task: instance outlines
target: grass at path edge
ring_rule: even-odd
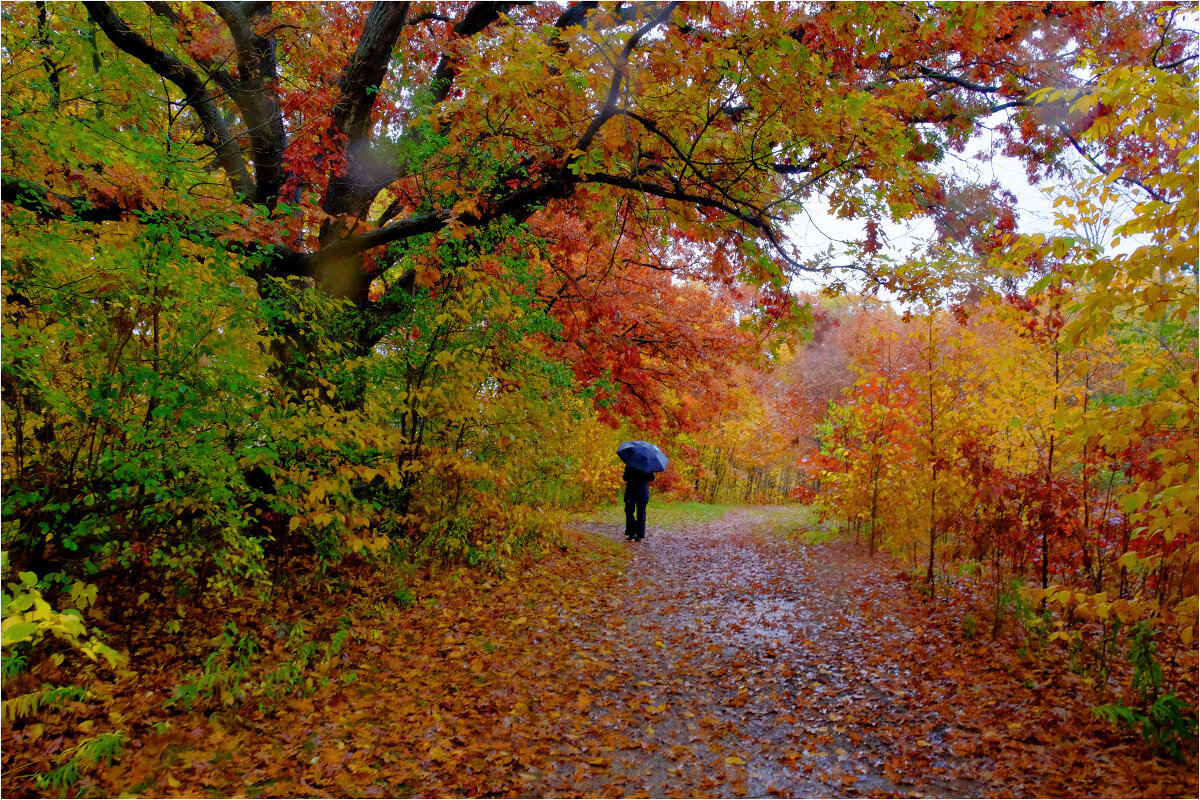
[[[725,505],[714,505],[696,502],[671,502],[652,499],[647,508],[647,525],[652,526],[677,528],[686,523],[697,524],[715,521],[739,506]],[[581,521],[619,525],[623,527],[625,520],[623,502],[600,505],[588,512],[584,512],[575,517]]]
[[[677,529],[686,524],[703,524],[716,521],[733,511],[747,512],[754,524],[762,526],[773,534],[789,537],[819,538],[825,542],[831,537],[817,521],[816,508],[802,505],[756,506],[663,501],[652,499],[647,510],[647,522],[650,527]],[[624,525],[624,505],[615,503],[598,506],[591,511],[579,514],[575,518],[584,522]]]

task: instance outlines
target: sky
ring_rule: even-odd
[[[964,153],[948,153],[940,169],[979,183],[997,182],[1017,198],[1016,213],[1018,232],[1024,234],[1055,232],[1054,192],[1048,193],[1043,189],[1053,189],[1051,184],[1032,185],[1028,180],[1024,166],[1016,159],[997,154],[1001,144],[991,138],[996,134],[984,129]],[[829,214],[827,206],[820,202],[810,204],[789,227],[790,242],[803,257],[814,256],[828,249],[831,244],[839,252],[838,240],[853,240],[864,236],[864,220],[841,220]],[[895,258],[902,258],[923,242],[935,236],[933,224],[925,218],[903,223],[881,220],[881,228],[888,245],[885,249]],[[794,292],[817,292],[826,283],[818,275],[811,278],[796,278],[791,285]]]

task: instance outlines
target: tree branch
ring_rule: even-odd
[[[681,163],[691,171],[701,183],[734,204],[738,203],[719,182],[714,180],[702,170],[698,164],[686,153],[663,131],[651,120],[635,112],[627,110],[615,111],[612,116],[624,116],[636,121],[651,133],[667,144],[679,159]],[[680,175],[670,178],[678,190],[684,174],[681,169]]]
[[[578,140],[573,149],[582,152],[586,151],[605,122],[615,114],[621,85],[627,76],[627,70],[630,55],[644,36],[670,18],[679,2],[668,2],[662,11],[630,36],[622,50],[618,63],[614,65],[612,78],[604,105]],[[571,164],[578,160],[581,156],[565,160],[563,169],[568,170]]]
[[[321,209],[332,216],[365,214],[371,202],[384,187],[401,177],[404,166],[399,169],[373,156],[370,138],[371,112],[388,67],[392,52],[409,9],[410,3],[378,3],[373,7],[357,49],[340,82],[342,93],[334,110],[334,128],[347,136],[345,150],[348,169],[345,174],[330,181]],[[477,2],[471,5],[452,30],[453,37],[471,36],[481,32],[512,6],[530,3]],[[456,74],[456,60],[443,51],[429,86],[433,104],[440,102],[447,97]],[[332,221],[322,225],[321,241],[325,242],[346,231],[344,223]],[[427,14],[415,19],[428,19]]]
[[[524,0],[523,2],[478,2],[472,5],[453,28],[451,33],[455,37],[473,36],[480,33],[495,21],[512,6],[533,4]],[[457,63],[452,56],[442,53],[430,83],[431,102],[435,104],[444,101],[449,94],[456,74]],[[556,21],[555,26],[561,30],[574,26],[586,27],[588,23],[588,13],[599,4],[591,0],[570,5]],[[379,165],[379,169],[367,180],[359,180],[359,192],[372,198],[385,186],[400,177],[400,171],[393,168],[386,169]],[[624,6],[613,11],[614,17],[624,22],[633,19],[637,9],[633,6]],[[385,226],[395,215],[400,205],[394,201],[382,214],[377,223],[381,227]],[[407,20],[404,24],[413,24],[431,18],[447,21],[445,17],[429,14],[421,14]],[[567,46],[561,45],[560,51],[565,52]],[[332,213],[329,208],[324,208],[328,213]]]
[[[377,173],[386,169],[385,165],[374,163],[371,152],[371,116],[410,5],[406,2],[386,2],[373,5],[355,50],[339,81],[340,95],[332,110],[330,129],[345,136],[344,150],[347,164],[345,173],[331,179],[322,202],[322,210],[332,216],[363,213],[380,189],[394,178],[391,169],[384,180]],[[345,231],[346,224],[332,219],[322,225],[321,236],[322,242]]]
[[[594,182],[629,190],[643,192],[667,200],[720,210],[750,226],[769,238],[774,243],[777,237],[769,224],[761,215],[742,210],[735,206],[712,197],[689,193],[677,185],[669,189],[658,184],[641,181],[635,178],[597,173],[589,173],[586,178],[586,182]]]
[[[1077,153],[1099,172],[1106,177],[1110,175],[1111,170],[1103,165],[1083,147],[1078,138],[1071,134],[1066,126],[1059,124],[1059,131]],[[1128,185],[1136,186],[1146,192],[1154,200],[1160,202],[1166,202],[1166,198],[1135,178],[1122,175],[1117,180]]]
[[[928,78],[953,85],[976,92],[985,93],[995,93],[1001,90],[1001,86],[979,84],[959,77],[935,71],[918,63],[916,67],[919,73]]]
[[[128,210],[114,200],[102,204],[98,204],[86,198],[69,196],[52,192],[38,184],[23,178],[4,176],[0,188],[0,201],[32,212],[42,220],[61,220],[75,218],[87,222],[118,221],[127,216]]]
[[[454,37],[472,36],[481,32],[514,5],[531,5],[531,2],[476,2],[469,7],[466,13],[454,27],[452,33]],[[446,99],[457,74],[457,59],[443,51],[440,57],[430,84],[432,103],[436,105]]]
[[[270,12],[269,3],[211,2],[212,6],[225,23],[233,38],[237,51],[239,80],[235,82],[226,74],[227,83],[222,83],[242,113],[251,144],[251,154],[254,165],[256,190],[253,201],[273,209],[278,199],[279,191],[287,177],[282,158],[287,142],[282,110],[274,85],[277,69],[274,38],[256,34],[252,18]]]
[[[216,154],[218,162],[227,174],[235,192],[246,199],[254,199],[255,187],[235,138],[231,135],[215,100],[206,88],[203,81],[194,71],[175,56],[157,49],[143,37],[132,30],[125,21],[115,14],[107,2],[92,0],[84,4],[90,16],[117,48],[149,67],[158,75],[176,85],[184,92],[186,103],[194,109],[199,117],[205,133],[205,142]]]

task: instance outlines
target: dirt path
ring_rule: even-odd
[[[899,575],[851,544],[796,545],[763,531],[770,510],[743,509],[711,523],[652,529],[643,544],[625,544],[618,526],[593,523],[582,527],[637,550],[604,620],[580,627],[579,651],[608,670],[592,711],[563,726],[562,761],[529,791],[533,796],[1117,796],[1195,796],[1195,778],[1185,766],[1150,757],[1134,737],[1121,737],[1096,721],[1079,677],[1060,667],[1041,669],[1017,659],[1010,645],[977,637],[969,642],[932,624]]]
[[[887,731],[899,723],[911,725],[914,709],[906,703],[908,671],[879,652],[878,632],[887,630],[889,641],[914,637],[893,601],[896,592],[879,590],[880,570],[843,544],[800,548],[759,532],[754,511],[745,509],[714,523],[684,526],[680,531],[653,528],[630,565],[621,608],[610,620],[612,635],[580,646],[607,660],[616,679],[590,720],[595,729],[570,731],[572,741],[619,742],[620,747],[598,745],[594,757],[563,766],[545,782],[546,795],[759,796],[909,795],[916,789],[910,764]],[[919,792],[924,795],[979,796],[995,791],[963,774],[976,773],[987,764],[949,764],[956,757],[940,741],[956,720],[933,715],[919,718],[928,732],[922,747],[943,749],[947,758],[923,766]],[[588,529],[617,541],[621,534],[615,525],[591,524]]]

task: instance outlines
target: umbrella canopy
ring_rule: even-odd
[[[617,448],[617,456],[627,465],[645,472],[661,472],[666,470],[669,460],[661,450],[655,445],[642,440],[624,441]]]

